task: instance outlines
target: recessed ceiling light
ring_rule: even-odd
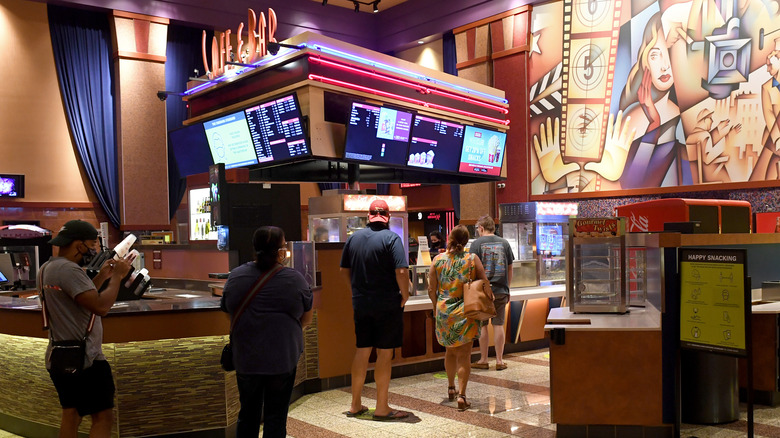
[[[422,40],[420,40],[416,43],[420,44],[424,44],[424,41]]]

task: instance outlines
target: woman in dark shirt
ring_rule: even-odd
[[[262,414],[264,418],[263,437],[285,437],[288,408],[294,383],[298,360],[303,350],[303,330],[312,320],[312,293],[303,276],[295,270],[285,267],[274,274],[254,297],[234,325],[231,338],[241,407],[238,416],[237,437],[258,437]],[[277,227],[265,226],[256,230],[253,237],[256,259],[232,270],[226,282],[221,303],[222,310],[229,313],[232,321],[245,298],[259,279],[286,259],[286,243],[283,230]]]
[[[435,258],[439,253],[444,252],[445,248],[445,244],[444,239],[440,231],[434,231],[429,234],[429,250],[431,259]]]

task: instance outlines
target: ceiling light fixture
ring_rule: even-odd
[[[332,78],[314,74],[309,74],[309,79],[333,85],[341,86],[355,90],[366,92],[399,100],[419,105],[424,107],[445,110],[494,123],[508,126],[510,123],[510,119],[499,119],[447,106],[423,101],[405,96],[400,95],[373,88],[339,80]]]
[[[354,6],[354,10],[356,13],[359,12],[359,7],[360,5],[358,1],[353,1]]]
[[[322,6],[326,6],[328,2],[328,0],[323,0],[322,2]]]
[[[380,2],[380,0],[377,0],[373,2],[373,12],[375,13],[379,12],[379,10],[378,6]]]

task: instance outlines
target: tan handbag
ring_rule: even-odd
[[[497,314],[494,302],[494,297],[490,283],[483,280],[477,279],[473,280],[469,279],[468,283],[463,283],[464,309],[464,315],[468,318],[484,321],[496,316]]]

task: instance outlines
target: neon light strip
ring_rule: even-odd
[[[330,84],[383,96],[416,104],[425,107],[440,109],[499,124],[508,125],[511,121],[507,119],[503,120],[490,117],[437,104],[427,102],[375,89],[318,75],[310,74],[308,79]]]
[[[447,97],[480,106],[497,111],[503,114],[508,114],[508,109],[503,107],[472,98],[463,96],[434,88],[428,87],[418,83],[393,77],[388,75],[369,71],[346,64],[317,57],[309,57],[310,61],[331,66],[345,70],[354,72],[382,80],[399,84],[408,87],[415,88],[423,94],[435,94]]]
[[[234,78],[246,72],[269,63],[278,57],[296,51],[296,50],[288,48],[281,48],[277,55],[268,56],[264,57],[252,64],[252,67],[247,67],[228,70],[224,75],[190,89],[184,92],[185,95],[190,95],[220,83]]]
[[[468,94],[476,94],[491,101],[495,101],[504,104],[508,104],[508,100],[489,94],[481,92],[465,87],[436,79],[410,71],[378,62],[362,57],[326,47],[318,44],[308,44],[304,43],[303,46],[348,59],[359,63],[382,68],[414,79],[455,88],[460,90]]]

